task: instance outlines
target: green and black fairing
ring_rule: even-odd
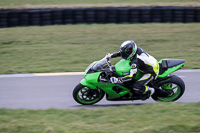
[[[107,80],[110,80],[108,79],[104,81],[101,81],[99,80],[103,74],[105,74],[104,70],[108,70],[108,65],[106,60],[104,59],[102,59],[102,60],[94,62],[90,65],[88,67],[85,72],[84,78],[81,82],[82,85],[90,87],[92,89],[100,88],[101,89],[107,94],[109,98],[118,98],[125,95],[130,92],[130,89],[127,88],[118,84],[113,84]],[[117,87],[121,88],[122,91],[118,93],[111,88]]]
[[[97,87],[102,89],[108,95],[108,99],[117,98],[121,97],[129,93],[130,93],[130,89],[121,84],[114,84],[110,82],[105,82],[99,81],[99,78],[102,76],[100,75],[105,73],[104,72],[103,70],[105,70],[107,66],[105,60],[99,60],[101,61],[96,61],[89,65],[85,72],[84,78],[81,82],[82,85],[90,87],[92,89],[96,89]],[[128,75],[131,68],[130,64],[129,66],[130,61],[129,60],[125,60],[123,59],[116,64],[114,68],[116,73],[120,76]],[[136,76],[136,79],[138,79],[143,76],[143,74],[142,72],[138,72]],[[121,91],[117,93],[113,88],[117,88],[116,87],[120,89]]]

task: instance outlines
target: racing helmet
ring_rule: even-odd
[[[124,59],[129,60],[133,59],[131,58],[134,57],[137,51],[137,47],[136,43],[132,40],[128,40],[128,41],[123,42],[120,47],[120,49],[121,57]]]

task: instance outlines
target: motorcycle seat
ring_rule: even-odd
[[[161,67],[164,68],[170,68],[176,66],[185,62],[185,60],[179,59],[164,59],[166,60],[162,60]]]
[[[159,75],[163,74],[167,69],[167,68],[171,68],[180,64],[184,63],[185,61],[186,60],[178,59],[164,59],[164,61],[163,59],[161,63],[159,63]]]

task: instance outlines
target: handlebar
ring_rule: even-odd
[[[111,66],[111,61],[110,63],[109,58],[106,58],[106,61],[109,67]]]
[[[112,68],[111,65],[112,67],[110,60],[109,62],[109,58],[106,58],[106,62],[108,65],[110,71],[112,72]]]

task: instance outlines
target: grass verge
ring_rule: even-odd
[[[102,7],[109,6],[200,6],[200,4],[199,0],[161,0],[163,1],[157,0],[125,0],[127,1],[121,0],[79,0],[37,0],[1,0],[0,7],[1,8],[41,8],[66,7]]]
[[[20,109],[16,110],[6,109],[0,109],[0,132],[11,133],[76,133],[121,133],[123,132],[130,133],[181,133],[185,132],[189,133],[200,132],[200,103],[183,104],[177,103],[155,103],[151,104],[148,104],[136,106],[135,105],[129,106],[123,106],[115,108],[114,107],[101,109],[88,110],[84,109],[72,110],[51,109],[45,110],[28,110]]]
[[[200,50],[200,24],[196,23],[186,24],[152,24],[107,24],[103,25],[99,24],[85,25],[87,24],[75,25],[49,26],[39,27],[21,27],[0,29],[0,74],[11,73],[27,73],[50,72],[84,71],[85,68],[92,62],[105,56],[106,53],[110,52],[110,53],[118,51],[121,43],[126,40],[134,39],[138,46],[141,47],[150,54],[159,60],[163,58],[180,58],[186,60],[185,68],[195,69],[200,68],[199,64],[200,60],[199,52]],[[113,64],[121,58],[111,60]]]

